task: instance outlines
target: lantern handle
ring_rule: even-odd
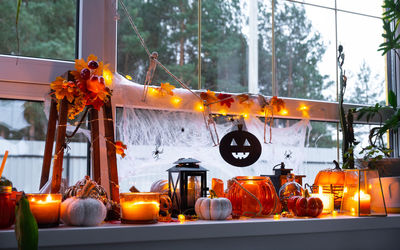
[[[278,164],[273,167],[273,170],[277,169],[275,168],[279,166],[280,166],[281,169],[285,169],[285,165],[284,162],[282,162]]]

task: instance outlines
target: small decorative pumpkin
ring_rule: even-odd
[[[218,198],[213,190],[211,190],[211,198],[208,198],[202,197],[197,200],[195,206],[195,211],[199,218],[199,219],[206,220],[224,220],[231,214],[232,210],[232,205],[228,198]]]
[[[262,148],[260,143],[256,136],[242,129],[243,125],[239,123],[238,129],[227,134],[222,138],[220,143],[219,150],[222,157],[226,162],[234,166],[239,167],[246,167],[256,162],[259,158],[262,152]]]
[[[308,190],[305,191],[305,195],[304,197],[298,196],[293,196],[289,198],[288,203],[288,208],[294,215],[299,216],[305,216],[316,217],[320,215],[322,213],[323,209],[323,204],[320,198],[314,197],[309,197],[309,195]]]
[[[95,198],[90,198],[90,195],[97,184],[89,179],[77,197],[71,197],[62,202],[61,207],[61,218],[62,222],[68,225],[77,226],[94,226],[98,225],[106,218],[107,210],[104,204],[99,200]]]
[[[85,185],[89,181],[91,181],[89,176],[85,176],[85,178],[81,180],[80,180],[73,186],[68,187],[66,191],[64,192],[63,196],[63,200],[68,199],[66,198],[77,196],[81,191]],[[103,200],[103,201],[107,199],[107,194],[105,190],[102,186],[97,184],[96,182],[92,181],[95,185],[89,194],[89,197],[98,199]]]
[[[169,188],[168,181],[166,180],[159,180],[154,182],[153,182],[152,186],[151,184],[150,192],[157,192],[163,194],[168,194]]]

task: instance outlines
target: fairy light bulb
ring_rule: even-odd
[[[201,103],[197,103],[195,107],[195,110],[200,112],[204,111],[204,105]]]
[[[289,113],[287,109],[283,109],[280,111],[280,115],[288,115],[288,113]]]
[[[127,78],[125,79],[132,80],[132,77],[129,75],[124,76]]]
[[[178,219],[181,224],[185,222],[185,215],[181,214],[179,214],[178,217]]]
[[[175,96],[171,98],[171,103],[175,106],[177,106],[181,103],[182,99],[182,98]]]
[[[103,72],[103,76],[105,81],[105,85],[108,87],[110,87],[112,84],[113,75],[111,71],[108,69],[104,69]]]

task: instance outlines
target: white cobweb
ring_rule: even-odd
[[[245,120],[247,130],[258,138],[262,146],[262,153],[258,161],[251,166],[242,168],[233,166],[225,162],[220,155],[218,146],[214,147],[208,130],[207,130],[201,113],[152,110],[126,107],[117,112],[117,133],[119,137],[127,146],[126,157],[118,160],[119,179],[121,192],[126,192],[133,185],[141,191],[149,191],[151,184],[155,181],[161,179],[168,179],[167,170],[173,166],[173,162],[183,157],[190,157],[201,161],[200,165],[209,170],[207,175],[208,186],[211,186],[211,178],[219,178],[225,181],[235,176],[245,175],[256,176],[263,174],[273,174],[272,167],[280,162],[284,162],[288,168],[292,168],[296,174],[304,174],[305,149],[307,129],[311,129],[309,121],[305,120],[300,121],[289,127],[277,128],[272,128],[272,144],[263,144],[264,130],[264,123],[255,116]],[[220,139],[226,134],[232,130],[233,123],[227,119],[217,124],[217,129]],[[157,159],[153,155],[157,145],[159,146],[158,150],[162,152]],[[289,153],[291,157],[284,157]]]

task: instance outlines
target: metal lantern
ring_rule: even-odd
[[[287,182],[287,175],[290,174],[293,169],[285,168],[285,166],[284,162],[280,162],[282,163],[276,165],[273,167],[274,175],[260,175],[262,176],[269,177],[271,180],[274,186],[276,191],[279,192],[280,188]],[[295,175],[295,181],[301,185],[302,185],[302,179],[307,176],[303,175]]]
[[[208,170],[204,168],[199,165],[200,161],[190,158],[180,158],[178,161],[174,162],[175,166],[167,170],[169,176],[168,180],[169,186],[169,194],[171,198],[173,206],[173,211],[172,215],[176,216],[179,214],[195,214],[194,208],[196,200],[201,197],[206,197],[208,189],[206,186],[207,185],[206,174]]]

